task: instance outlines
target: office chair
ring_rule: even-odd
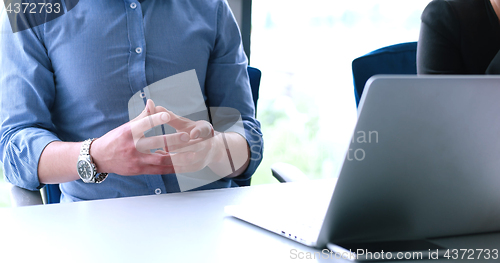
[[[11,185],[11,189],[10,193],[13,206],[19,206],[60,203],[61,192],[58,184],[48,184],[39,191],[31,191],[15,186]],[[276,163],[271,167],[273,176],[280,182],[286,182],[307,180],[307,177],[297,168],[291,165],[284,163]],[[253,101],[256,109],[259,96],[259,91],[261,76],[261,70],[252,67],[248,67],[247,70],[249,75],[249,79],[252,91]],[[238,182],[239,186],[250,186],[250,178],[249,180]]]
[[[251,88],[254,105],[255,111],[255,118],[257,115],[257,104],[259,96],[259,92],[261,77],[262,74],[260,70],[249,66],[247,69],[250,84]],[[244,186],[250,186],[251,180],[251,178],[247,179],[249,180],[235,182],[241,187]]]
[[[367,54],[353,60],[352,65],[353,79],[355,90],[355,94],[356,106],[358,106],[363,90],[368,79],[374,75],[381,74],[417,74],[416,63],[416,58],[417,42],[407,42],[384,47],[373,51]]]

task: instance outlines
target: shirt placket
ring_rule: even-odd
[[[144,92],[144,88],[147,86],[145,60],[146,62],[146,45],[143,20],[142,9],[140,3],[136,1],[125,0],[125,4],[127,15],[128,34],[130,45],[128,69],[128,74],[131,91],[134,94],[138,92]],[[166,188],[161,175],[146,175],[145,177],[148,187],[148,192],[151,194],[157,194],[166,193]]]

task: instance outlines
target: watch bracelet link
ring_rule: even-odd
[[[92,144],[96,138],[91,138],[86,140],[85,140],[80,150],[80,155],[88,155],[91,162],[93,163],[93,160],[91,155],[90,154],[90,148]],[[108,173],[97,173],[95,177],[94,178],[94,183],[102,183],[107,177]]]
[[[88,139],[84,141],[80,149],[80,155],[90,155],[90,146],[95,139],[96,138],[91,138],[93,139]]]
[[[102,183],[107,177],[108,173],[98,173],[95,178],[94,181],[96,183]]]

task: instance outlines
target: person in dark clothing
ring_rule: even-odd
[[[500,74],[500,0],[432,0],[425,9],[421,18],[422,22],[417,51],[417,74]]]

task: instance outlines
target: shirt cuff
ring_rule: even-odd
[[[54,141],[60,141],[60,139],[49,131],[35,128],[30,128],[28,129],[24,129],[14,136],[11,139],[7,144],[3,161],[4,174],[7,181],[14,185],[33,191],[38,190],[45,185],[41,184],[38,177],[38,165],[41,154],[48,144]]]

